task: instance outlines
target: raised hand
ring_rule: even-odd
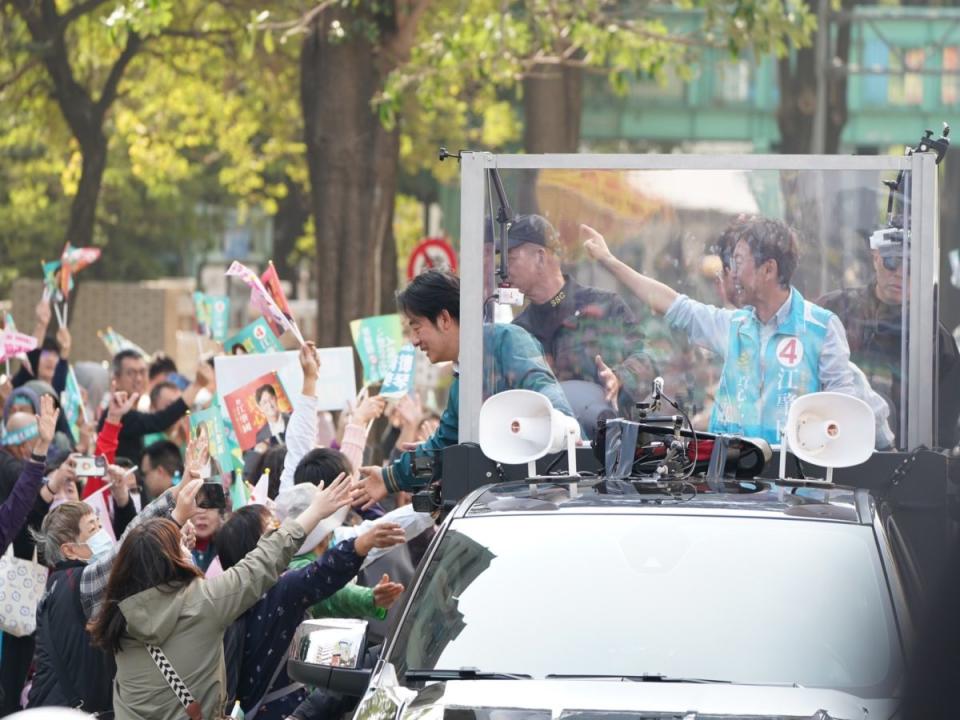
[[[110,492],[114,499],[118,507],[125,507],[129,501],[129,486],[127,480],[131,472],[128,470],[116,465],[109,465],[107,469],[107,475],[110,485]]]
[[[299,361],[305,378],[311,378],[316,379],[319,373],[320,361],[314,343],[307,341],[301,347],[299,353]]]
[[[580,224],[580,238],[583,242],[584,248],[590,258],[597,261],[602,261],[612,256],[603,236],[596,229],[584,224]]]
[[[374,602],[376,607],[386,609],[390,608],[402,594],[405,588],[401,583],[395,582],[391,582],[388,574],[383,574],[382,578],[373,589]]]
[[[311,507],[315,509],[319,515],[319,520],[331,515],[349,503],[350,497],[350,486],[346,474],[341,473],[333,481],[322,488],[317,489],[311,502]]]
[[[353,421],[358,424],[365,425],[369,422],[381,416],[385,410],[387,399],[381,396],[372,396],[364,399],[353,413]]]
[[[140,396],[139,393],[135,393],[129,394],[124,391],[116,391],[111,394],[110,401],[107,412],[107,422],[114,424],[120,424],[123,417],[135,407]]]
[[[48,449],[54,437],[56,430],[57,421],[60,411],[54,405],[53,398],[49,395],[43,395],[40,400],[40,414],[36,416],[38,431],[38,441],[34,449],[34,453],[38,455],[46,455]]]
[[[197,507],[195,500],[197,494],[203,483],[202,479],[196,478],[180,485],[174,490],[178,490],[176,497],[176,505],[171,515],[172,518],[182,527],[201,509]]]
[[[189,442],[185,455],[185,477],[189,479],[200,478],[202,470],[209,460],[209,440],[206,432],[198,432],[196,436]]]
[[[406,537],[403,528],[398,523],[384,522],[375,524],[370,530],[358,536],[355,542],[355,552],[361,556],[365,556],[374,548],[387,548],[406,542]]]

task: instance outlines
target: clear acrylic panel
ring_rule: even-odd
[[[500,281],[498,198],[490,173],[485,174],[484,221],[483,396],[520,387],[542,391],[552,384],[539,369],[544,361],[551,368],[588,436],[598,416],[636,417],[635,404],[649,397],[654,377],[663,377],[665,394],[680,403],[697,429],[761,436],[776,444],[792,398],[818,390],[845,391],[869,402],[877,417],[878,445],[903,447],[909,388],[904,370],[908,359],[909,233],[910,209],[900,194],[890,208],[887,182],[897,181],[897,169],[832,169],[499,169],[499,175],[515,221],[508,238],[509,284],[525,294],[524,306],[501,305],[492,299]],[[616,261],[592,258],[586,241],[602,256],[604,244]],[[497,327],[508,323],[521,326],[527,333]],[[901,187],[909,189],[910,173],[904,169]]]

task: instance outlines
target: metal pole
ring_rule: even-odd
[[[460,252],[461,282],[459,421],[459,442],[477,442],[479,437],[479,413],[483,398],[483,368],[484,358],[483,345],[484,269],[483,254],[484,232],[484,206],[486,198],[485,167],[490,165],[491,156],[485,153],[464,153],[461,157],[461,232]]]
[[[815,44],[816,104],[812,133],[811,150],[812,154],[824,154],[826,150],[827,93],[829,81],[829,57],[830,39],[829,16],[829,0],[818,0],[817,19],[817,34]]]

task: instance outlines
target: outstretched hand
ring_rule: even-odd
[[[402,594],[405,588],[401,583],[390,581],[389,575],[385,573],[379,582],[373,589],[374,602],[376,607],[384,609],[389,609]]]
[[[362,510],[366,510],[380,500],[387,496],[388,492],[383,479],[383,469],[378,466],[365,466],[360,468],[360,477],[354,484],[351,496],[351,504],[355,507],[360,505]]]
[[[374,548],[387,548],[406,542],[405,532],[400,524],[389,522],[381,522],[375,524],[371,529],[357,537],[354,548],[358,555],[365,556]]]

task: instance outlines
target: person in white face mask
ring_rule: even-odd
[[[110,532],[103,527],[93,508],[84,502],[68,501],[55,506],[45,517],[40,531],[34,534],[40,555],[50,568],[45,594],[38,607],[34,663],[36,671],[28,697],[28,708],[57,706],[82,707],[85,712],[112,712],[112,682],[117,670],[113,656],[92,646],[85,628],[105,584],[99,580],[107,576],[118,548]],[[182,526],[196,510],[192,497],[180,503],[178,494],[168,490],[129,524],[131,530],[145,519],[170,516]],[[126,482],[122,473],[110,473],[119,482]]]

